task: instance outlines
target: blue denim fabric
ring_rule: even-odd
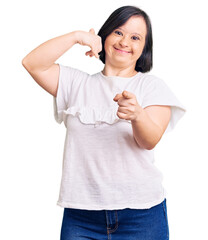
[[[169,228],[168,223],[166,203],[166,198],[163,202],[149,209],[129,209],[129,208],[118,210],[84,210],[69,208],[64,208],[64,213],[61,231],[61,240],[84,240],[88,239],[95,240],[169,240]]]

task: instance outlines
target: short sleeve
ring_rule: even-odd
[[[171,118],[168,126],[166,130],[166,132],[172,131],[179,120],[180,120],[186,111],[185,107],[182,104],[175,95],[172,91],[163,80],[153,76],[148,76],[148,77],[144,79],[144,81],[142,91],[142,96],[143,94],[141,106],[144,108],[148,106],[155,105],[171,106]]]
[[[57,96],[55,97],[53,97],[54,115],[55,119],[58,123],[62,123],[64,115],[63,113],[68,107],[68,99],[70,95],[71,87],[73,80],[73,76],[75,69],[74,69],[70,67],[59,64],[60,71],[59,74],[59,79],[57,92]]]

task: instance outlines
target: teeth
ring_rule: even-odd
[[[124,51],[122,52],[130,53],[130,52],[119,49],[115,48],[117,50]]]

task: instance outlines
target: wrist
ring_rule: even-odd
[[[131,121],[133,122],[137,122],[141,121],[141,120],[143,117],[145,113],[144,109],[140,106],[138,106],[137,110],[135,115],[136,115],[135,119]]]
[[[74,40],[75,45],[76,44],[78,44],[82,45],[83,43],[82,39],[83,37],[82,38],[83,32],[83,31],[78,30],[73,32],[72,32]]]

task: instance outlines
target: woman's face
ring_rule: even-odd
[[[131,66],[135,67],[135,65],[137,61],[141,55],[145,44],[146,28],[146,24],[143,18],[139,16],[131,16],[125,24],[116,29],[109,35],[107,37],[105,41],[105,63],[109,63],[115,65],[113,66],[127,67]]]

